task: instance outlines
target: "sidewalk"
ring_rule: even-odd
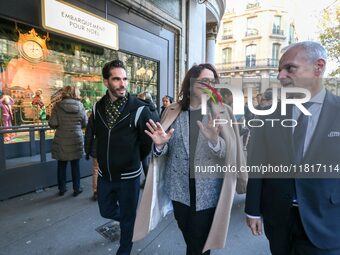
[[[39,193],[32,193],[15,198],[0,202],[0,224],[1,228],[0,255],[80,255],[114,254],[118,247],[118,242],[109,242],[95,231],[97,227],[110,221],[100,216],[97,204],[91,200],[91,177],[80,180],[85,191],[77,197],[72,196],[71,183],[68,183],[69,191],[62,197],[57,196],[57,187],[47,189]],[[227,254],[234,255],[265,255],[270,254],[265,237],[252,237],[244,222],[244,196],[236,196],[234,203],[226,248],[224,250],[214,251],[210,254],[217,255]],[[149,255],[176,255],[185,254],[185,244],[173,216],[169,215],[155,230],[144,239],[134,244],[132,254]]]

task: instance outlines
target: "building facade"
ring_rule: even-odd
[[[275,86],[279,86],[277,79],[278,62],[280,57],[280,53],[283,48],[297,40],[293,21],[284,5],[283,1],[252,1],[236,6],[229,6],[222,19],[217,39],[217,49],[218,63],[216,66],[221,77],[231,77],[240,79],[239,83],[244,89],[251,88],[253,91],[253,97],[257,94],[262,93],[268,88]]]

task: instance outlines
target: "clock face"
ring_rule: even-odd
[[[26,57],[37,60],[42,58],[44,53],[43,54],[43,50],[40,44],[34,41],[30,40],[28,41],[27,41],[22,45],[22,49],[25,56],[26,54]]]

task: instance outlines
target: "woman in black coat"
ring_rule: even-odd
[[[79,100],[80,98],[80,94],[79,89],[67,85],[62,92],[62,100],[54,105],[49,122],[50,127],[56,129],[55,135],[52,146],[52,158],[58,160],[58,181],[59,195],[62,196],[67,191],[66,186],[66,170],[68,161],[71,161],[73,188],[74,192],[73,195],[76,196],[82,192],[80,185],[80,175],[79,162],[82,157],[84,148],[83,143],[83,135],[82,128],[86,128],[87,119],[83,105]]]

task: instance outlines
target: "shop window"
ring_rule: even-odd
[[[46,44],[48,52],[44,58],[34,61],[29,58],[24,58],[18,47],[15,24],[7,21],[3,22],[0,18],[0,97],[9,96],[15,101],[12,107],[13,117],[12,126],[32,125],[46,123],[54,104],[60,100],[61,89],[66,85],[76,86],[80,89],[83,103],[86,110],[90,112],[94,103],[105,94],[107,88],[103,85],[101,71],[103,66],[108,60],[118,59],[122,60],[126,66],[129,83],[129,92],[134,95],[146,91],[150,92],[155,101],[158,97],[158,77],[159,63],[153,60],[118,51],[88,45],[51,34]],[[16,133],[14,137],[7,142],[11,143],[28,141],[28,134]],[[22,25],[17,25],[22,33],[26,33],[32,28]],[[29,47],[29,51],[36,51],[37,47],[32,43]],[[36,30],[40,37],[45,36],[46,32]],[[0,127],[3,126],[3,114],[0,114]],[[47,119],[42,119],[42,108],[46,113]],[[53,132],[47,132],[47,138],[53,138]],[[37,104],[31,103],[36,99],[42,101]],[[13,35],[6,32],[3,31],[12,31]]]
[[[7,47],[7,40],[4,39],[0,39],[0,52],[3,54],[7,54],[7,50],[8,52]]]

